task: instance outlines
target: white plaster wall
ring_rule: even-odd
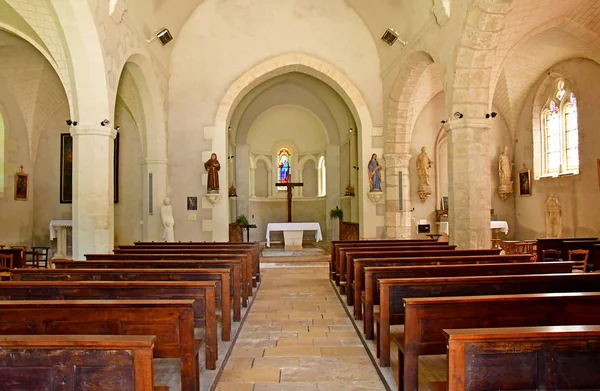
[[[600,236],[600,210],[597,206],[599,197],[599,182],[596,159],[600,157],[597,150],[600,143],[600,134],[597,129],[600,118],[600,111],[596,108],[600,94],[600,66],[592,61],[580,59],[572,59],[556,64],[542,74],[531,90],[526,99],[518,122],[517,133],[516,167],[520,168],[523,161],[531,169],[533,165],[533,140],[532,129],[534,96],[541,83],[543,77],[552,72],[560,73],[573,84],[578,101],[579,127],[580,175],[557,178],[543,178],[532,182],[532,197],[516,197],[517,239],[532,239],[545,236],[544,204],[550,195],[554,195],[562,204],[563,237]]]
[[[139,130],[134,120],[122,104],[118,104],[115,110],[115,121],[120,125],[119,138],[119,202],[115,204],[115,245],[126,244],[131,244],[135,241],[142,240],[142,234],[143,208],[142,204],[143,190],[142,150]]]
[[[341,70],[358,88],[366,103],[375,125],[382,126],[381,85],[379,74],[379,61],[373,39],[355,12],[341,0],[326,1],[261,0],[250,2],[239,0],[219,1],[209,0],[199,6],[182,29],[173,49],[169,98],[169,132],[170,184],[173,198],[184,197],[183,190],[187,188],[204,195],[205,189],[199,179],[204,174],[202,152],[218,151],[217,146],[226,144],[224,134],[210,135],[209,140],[205,139],[204,126],[212,126],[219,105],[226,91],[237,78],[254,66],[276,56],[292,52],[305,53],[320,59]],[[184,229],[196,240],[209,240],[212,236],[209,231],[202,232],[193,224],[184,222]],[[212,210],[206,210],[206,218],[216,221],[227,217],[214,215]]]
[[[327,143],[326,131],[316,115],[300,107],[294,106],[276,106],[262,114],[251,126],[248,136],[248,142],[253,153],[273,154],[278,145],[289,140],[298,148],[293,152],[297,155],[301,153],[313,153],[323,151]]]
[[[69,114],[69,108],[65,101],[62,106],[50,117],[41,132],[36,154],[35,167],[35,179],[33,186],[35,196],[34,201],[34,215],[33,244],[43,246],[49,246],[55,249],[57,240],[50,242],[49,233],[49,224],[51,220],[63,219],[68,220],[72,218],[72,204],[60,204],[60,167],[61,133],[69,133],[69,127],[64,123]]]
[[[317,197],[318,191],[318,182],[317,168],[314,161],[310,160],[305,163],[303,167],[302,176],[302,180],[304,184],[302,191],[304,197]]]

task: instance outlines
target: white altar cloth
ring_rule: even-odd
[[[54,240],[57,236],[57,232],[56,227],[72,227],[72,220],[51,220],[49,226],[49,230],[50,240]]]
[[[506,221],[490,221],[490,229],[498,229],[505,234],[507,234],[509,229],[508,224]],[[449,227],[448,222],[440,222],[439,229],[439,233],[441,234],[442,233],[449,234]]]
[[[293,223],[268,223],[266,233],[267,247],[270,247],[270,232],[273,231],[316,231],[315,238],[317,242],[322,240],[322,234],[320,224],[316,222],[300,222],[296,223],[292,222]]]

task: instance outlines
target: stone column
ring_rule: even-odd
[[[333,220],[329,219],[329,211],[337,206],[341,208],[341,187],[340,176],[339,174],[341,169],[340,160],[340,145],[328,145],[325,158],[326,186],[326,197],[327,201],[326,212],[328,225],[331,225],[328,230],[328,237],[331,241],[335,236],[335,232],[339,231],[339,220],[335,219]],[[351,221],[351,216],[343,216],[346,221]]]
[[[410,184],[409,165],[412,155],[401,153],[384,154],[386,168],[385,172],[386,190],[386,203],[385,216],[386,238],[411,238],[412,230],[411,220],[412,216],[412,204],[410,194]],[[402,174],[402,184],[400,184],[400,171]],[[402,194],[402,200],[400,200],[400,194]]]
[[[235,166],[236,174],[235,176],[237,181],[236,185],[237,191],[237,210],[238,216],[241,214],[248,216],[249,210],[249,196],[254,195],[254,189],[251,185],[255,174],[249,168],[250,157],[249,146],[248,144],[241,144],[236,146],[236,151],[235,155],[236,162]]]
[[[448,147],[449,195],[449,230],[450,242],[457,245],[461,249],[473,249],[490,248],[491,233],[490,224],[491,194],[491,164],[489,151],[490,143],[490,128],[489,121],[483,120],[469,120],[463,119],[450,121],[445,125],[448,132]]]
[[[110,127],[87,125],[81,124],[71,128],[71,134],[73,138],[73,201],[72,205],[73,235],[73,259],[84,259],[84,253],[110,253],[114,246],[114,196],[113,173],[114,140],[116,136],[116,131]]]
[[[162,241],[162,223],[160,214],[160,210],[164,199],[167,195],[168,177],[168,159],[146,159],[143,163],[143,203],[143,240],[148,241]],[[152,184],[150,187],[150,174],[152,174]]]

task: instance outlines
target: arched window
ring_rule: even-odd
[[[325,158],[326,157],[322,156],[319,158],[318,165],[318,196],[325,196],[326,194],[326,173]]]
[[[0,197],[4,196],[5,174],[5,135],[5,130],[3,118],[0,112]]]
[[[291,171],[289,170],[291,169],[290,165],[291,153],[288,148],[282,148],[278,151],[277,155],[278,177],[278,181],[281,183],[286,183],[290,182]]]
[[[543,138],[542,142],[543,148],[543,175],[556,175],[564,173],[578,173],[579,167],[577,102],[575,94],[569,90],[564,80],[558,80],[554,90],[542,112]]]

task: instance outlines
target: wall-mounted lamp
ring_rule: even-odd
[[[497,113],[496,112],[492,112],[485,115],[487,116],[485,116],[488,120],[491,116],[491,118],[495,118],[497,115]]]
[[[352,166],[352,169],[358,171],[360,168],[357,166]]]
[[[233,155],[229,156],[227,158],[229,161],[229,159],[233,159],[236,157]]]
[[[120,131],[120,126],[116,126],[115,129],[116,131]]]
[[[349,129],[349,133],[353,133],[354,131],[354,130],[351,126]]]
[[[454,117],[458,119],[462,119],[464,117],[462,113],[458,112],[455,112],[454,115]]]
[[[69,126],[77,126],[78,122],[76,121],[72,121],[71,119],[67,119],[69,120],[66,120],[66,124]]]
[[[168,43],[173,40],[173,36],[172,35],[168,29],[164,27],[160,29],[155,31],[155,36],[148,40],[147,39],[148,44],[157,38],[160,40],[162,45],[164,46]]]
[[[231,126],[229,126],[228,129],[229,132],[233,131],[232,130]]]
[[[105,120],[101,121],[100,125],[102,126],[106,126],[111,123],[110,122],[108,119],[103,119]]]
[[[445,120],[441,120],[441,124],[445,124],[447,121]]]

